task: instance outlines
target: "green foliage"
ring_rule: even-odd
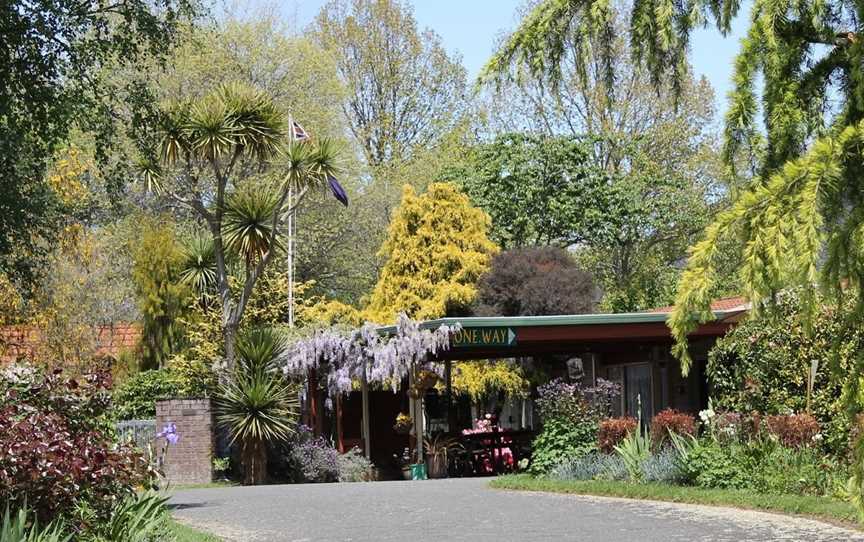
[[[180,395],[176,378],[171,369],[165,368],[163,369],[142,371],[131,376],[115,389],[112,394],[113,412],[118,420],[147,419],[155,418],[155,401],[178,397]]]
[[[4,82],[0,92],[0,209],[0,268],[26,292],[46,253],[62,232],[63,202],[47,181],[46,174],[55,150],[67,140],[75,128],[80,128],[95,140],[96,158],[105,165],[118,131],[140,127],[147,112],[147,103],[139,98],[135,82],[114,86],[105,76],[111,69],[134,69],[153,59],[164,59],[176,41],[178,28],[197,15],[197,2],[167,0],[157,7],[150,2],[137,0],[106,5],[63,0],[55,2],[6,2],[0,12],[3,51],[0,55],[0,70]],[[115,126],[113,121],[123,106],[135,112],[124,119],[126,126]],[[126,179],[111,178],[105,186],[116,193]]]
[[[596,449],[596,439],[597,425],[595,420],[586,419],[576,423],[565,419],[553,418],[544,422],[541,432],[533,441],[531,472],[537,474],[545,473],[565,461],[586,455]]]
[[[709,355],[707,370],[715,408],[737,412],[756,411],[767,414],[781,414],[787,411],[804,412],[807,407],[807,384],[812,362],[818,363],[810,409],[820,424],[827,449],[842,456],[848,449],[850,422],[845,409],[843,396],[844,380],[855,365],[855,353],[859,347],[861,339],[859,329],[844,326],[846,308],[827,303],[821,297],[815,314],[811,317],[801,305],[807,300],[800,292],[788,291],[777,296],[775,305],[758,319],[742,322],[719,341]]]
[[[651,455],[651,440],[647,433],[641,430],[638,430],[628,433],[619,445],[614,446],[615,452],[623,461],[631,481],[640,481],[643,476],[642,465],[648,460]]]
[[[163,217],[144,222],[140,237],[133,246],[133,261],[132,278],[134,282],[143,324],[141,343],[142,352],[141,369],[151,369],[164,367],[169,357],[179,349],[183,332],[180,319],[184,313],[189,301],[189,292],[181,278],[182,264],[185,258],[170,221]]]
[[[244,482],[251,484],[260,483],[267,479],[267,459],[266,446],[270,443],[285,442],[294,433],[299,407],[297,387],[288,381],[275,364],[277,359],[285,350],[287,343],[281,333],[271,329],[258,329],[242,334],[237,342],[239,361],[236,365],[231,379],[221,384],[215,402],[217,424],[228,431],[232,443],[239,442],[242,447]]]
[[[80,538],[84,542],[158,542],[166,539],[169,515],[166,508],[168,497],[164,497],[152,490],[127,496],[115,505],[109,518],[104,524],[96,524],[92,533],[88,533]]]
[[[677,463],[683,474],[686,482],[703,488],[746,489],[764,493],[829,496],[839,495],[848,475],[843,464],[829,457],[822,455],[817,447],[788,448],[781,445],[773,438],[757,438],[740,443],[736,442],[722,443],[711,437],[695,438],[675,435],[672,440],[679,457]]]
[[[60,524],[55,524],[40,528],[36,519],[30,517],[29,511],[25,506],[13,513],[7,505],[0,521],[0,542],[67,542],[72,540],[72,535],[63,533]]]
[[[404,186],[402,203],[395,212],[380,254],[386,260],[375,288],[370,297],[367,311],[370,320],[383,323],[392,322],[398,313],[403,312],[416,319],[427,319],[468,314],[477,294],[476,282],[487,269],[492,256],[498,249],[487,237],[489,218],[484,212],[471,206],[467,197],[449,183],[433,183],[423,195],[418,196],[409,185]]]
[[[491,238],[503,248],[543,245],[567,246],[586,241],[603,223],[607,202],[605,197],[608,177],[601,164],[595,161],[592,153],[594,144],[590,138],[562,137],[510,133],[497,136],[493,142],[477,145],[471,148],[465,163],[445,172],[444,179],[461,185],[474,204],[487,212],[492,220]]]
[[[616,35],[615,19],[619,8],[606,0],[542,0],[528,13],[517,30],[508,37],[483,70],[480,78],[487,79],[505,78],[514,68],[519,76],[549,77],[554,84],[560,83],[563,64],[568,52],[575,49],[576,72],[582,77],[593,70],[599,71],[601,77],[613,79],[615,58],[613,45]],[[633,3],[630,25],[632,55],[644,63],[657,82],[665,74],[669,74],[674,84],[679,85],[687,73],[687,57],[691,32],[712,17],[721,31],[727,32],[740,4],[732,0],[727,0],[689,5],[671,3],[658,5],[646,0],[638,0]],[[596,50],[596,66],[588,63],[588,53]]]

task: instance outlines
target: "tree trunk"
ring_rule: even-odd
[[[265,483],[267,480],[267,452],[265,443],[260,439],[252,438],[244,440],[243,447],[243,454],[244,476],[243,481],[244,485],[256,485]]]
[[[225,374],[230,375],[233,368],[236,355],[235,346],[238,326],[234,323],[223,324],[222,333],[223,331],[224,351],[224,364]]]

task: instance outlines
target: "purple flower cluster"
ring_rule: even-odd
[[[550,419],[555,418],[571,420],[576,420],[587,417],[596,417],[600,418],[609,416],[614,399],[620,395],[621,391],[618,384],[602,379],[598,379],[594,387],[582,388],[579,384],[566,382],[561,379],[555,379],[538,387],[538,398],[535,404],[542,419]]]
[[[378,326],[369,323],[347,334],[334,328],[315,331],[310,337],[296,342],[280,360],[286,374],[303,375],[310,369],[321,369],[326,374],[328,390],[332,393],[344,393],[352,390],[355,382],[363,379],[393,387],[394,391],[414,366],[441,374],[442,368],[427,362],[430,356],[450,347],[450,335],[458,329],[444,325],[434,330],[421,328],[418,323],[401,313],[397,319],[396,332],[393,336],[383,336],[378,333]]]
[[[179,440],[179,435],[177,432],[175,423],[167,423],[160,432],[156,434],[156,438],[165,438],[167,444],[175,445]]]
[[[295,442],[291,443],[289,453],[289,462],[292,478],[298,482],[336,482],[339,477],[339,469],[338,452],[330,442],[322,437],[314,438],[310,428],[300,425]]]

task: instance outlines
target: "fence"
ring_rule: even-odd
[[[146,453],[151,453],[156,433],[156,419],[147,419],[145,420],[127,420],[118,422],[116,428],[118,440],[121,442],[133,443],[139,449]]]

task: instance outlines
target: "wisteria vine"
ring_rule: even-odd
[[[328,392],[332,395],[352,391],[354,382],[366,378],[367,382],[390,386],[395,393],[402,381],[413,368],[429,370],[441,375],[442,368],[428,360],[438,353],[450,349],[450,335],[461,327],[442,325],[435,330],[422,328],[419,323],[403,313],[398,316],[395,335],[387,336],[379,334],[377,325],[368,323],[357,329],[347,332],[334,328],[316,330],[312,335],[293,344],[279,361],[287,375],[303,376],[312,368],[325,373]]]

